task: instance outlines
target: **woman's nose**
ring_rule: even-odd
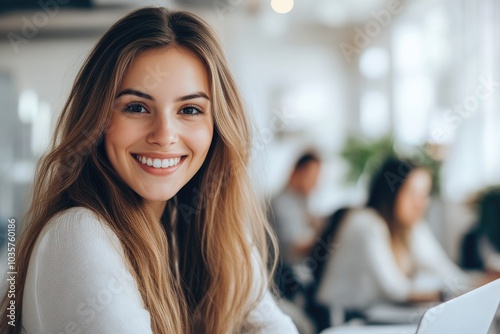
[[[167,146],[172,144],[178,141],[178,131],[176,122],[175,118],[167,115],[161,115],[154,119],[151,131],[148,137],[148,143],[155,144],[161,146]]]

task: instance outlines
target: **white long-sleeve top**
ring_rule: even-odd
[[[76,206],[55,216],[47,225],[37,239],[29,264],[23,297],[22,324],[27,334],[94,333],[144,334],[152,333],[150,315],[144,304],[135,282],[126,265],[123,249],[117,235],[90,210]],[[298,333],[290,318],[281,312],[270,293],[266,292],[263,298],[250,315],[250,319],[259,323],[264,328],[262,333]]]
[[[469,288],[470,280],[446,254],[433,235],[428,225],[424,222],[419,223],[412,228],[410,239],[409,252],[417,274],[410,278],[399,267],[391,246],[389,229],[380,215],[371,209],[356,209],[348,212],[334,239],[317,294],[318,300],[328,306],[335,307],[358,309],[363,309],[377,303],[406,301],[411,293],[442,289],[446,289],[452,294]]]

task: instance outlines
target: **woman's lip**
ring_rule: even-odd
[[[144,157],[154,159],[169,159],[182,158],[186,156],[187,155],[182,154],[178,153],[180,154],[171,153],[169,154],[151,153],[131,153],[131,154],[134,158],[138,155],[142,157]]]

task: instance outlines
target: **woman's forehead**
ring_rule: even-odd
[[[152,95],[164,96],[166,93],[171,98],[188,94],[195,92],[202,92],[210,97],[210,89],[208,73],[203,62],[191,52],[179,47],[168,47],[157,49],[149,50],[142,53],[135,59],[125,73],[119,89],[134,89]]]

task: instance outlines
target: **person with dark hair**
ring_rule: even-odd
[[[389,302],[422,302],[439,301],[443,291],[448,288],[447,293],[455,293],[469,287],[469,278],[447,256],[424,221],[432,183],[429,171],[408,161],[389,157],[372,179],[366,208],[345,210],[335,219],[330,220],[329,225],[321,238],[323,247],[331,249],[328,258],[317,266],[316,271],[321,270],[316,295],[318,301],[334,310],[349,311],[362,311],[375,304]],[[325,235],[329,231],[335,235]]]
[[[308,197],[315,187],[318,179],[321,165],[319,156],[313,152],[307,152],[300,156],[294,166],[285,189],[271,201],[272,214],[278,238],[282,260],[286,263],[291,264],[299,264],[309,253],[311,248],[314,244],[317,232],[321,227],[320,221],[310,213],[307,202]]]
[[[462,267],[469,269],[482,270],[486,271],[491,276],[500,276],[500,186],[495,186],[489,188],[478,195],[474,202],[477,207],[478,217],[478,221],[468,233],[464,237],[462,244]]]
[[[479,241],[479,252],[486,271],[493,275],[500,275],[500,186],[489,190],[482,198],[480,202],[479,221],[479,229],[481,237]]]

